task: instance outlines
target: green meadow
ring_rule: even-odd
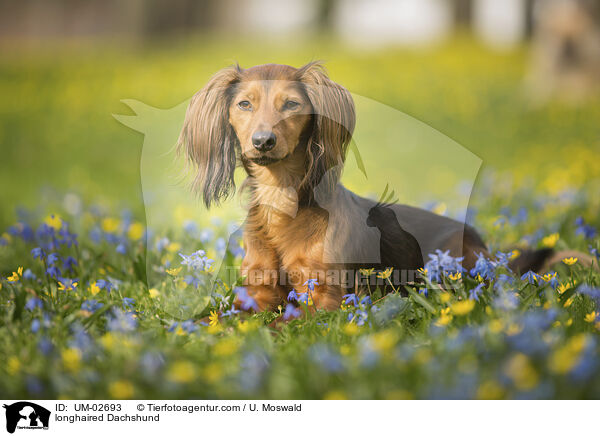
[[[600,211],[600,99],[592,97],[577,107],[556,101],[531,104],[525,82],[529,67],[529,47],[496,53],[466,38],[425,49],[389,48],[357,51],[331,39],[309,39],[298,42],[232,41],[198,37],[146,43],[88,42],[60,44],[1,46],[0,75],[0,392],[6,398],[304,398],[309,399],[436,398],[600,398],[600,273],[585,262],[588,255],[598,266]],[[230,307],[235,294],[245,296],[238,279],[219,273],[240,264],[243,248],[236,239],[227,247],[232,228],[244,216],[235,198],[219,210],[204,211],[191,194],[184,205],[160,195],[151,199],[143,168],[162,168],[162,161],[153,154],[151,166],[139,168],[151,143],[167,152],[172,151],[187,101],[219,69],[238,61],[242,67],[271,62],[298,66],[315,59],[323,59],[332,79],[348,88],[354,95],[359,114],[354,145],[367,171],[362,171],[352,151],[348,158],[343,183],[362,194],[378,197],[389,183],[401,200],[457,217],[465,213],[497,255],[493,261],[481,260],[474,271],[461,270],[460,262],[443,254],[431,258],[422,285],[384,295],[375,287],[361,296],[348,295],[337,312],[314,311],[307,296],[294,296],[276,312],[239,313]],[[514,274],[505,261],[526,248],[574,249],[587,256],[571,256],[543,273]],[[143,127],[158,126],[161,135],[151,137]],[[387,271],[362,271],[386,281]],[[155,210],[168,218],[155,220]]]

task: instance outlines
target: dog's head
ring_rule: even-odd
[[[222,70],[212,77],[207,85],[193,97],[188,109],[179,141],[179,147],[196,167],[194,186],[202,195],[207,207],[232,193],[234,189],[234,172],[239,154],[251,173],[253,168],[285,170],[286,163],[301,163],[303,172],[302,187],[314,188],[321,182],[326,172],[333,169],[337,176],[331,177],[331,171],[326,183],[336,183],[355,124],[355,113],[352,98],[347,90],[329,79],[323,67],[318,63],[310,63],[298,69],[289,66],[268,64],[245,69],[236,66]]]

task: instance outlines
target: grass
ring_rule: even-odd
[[[484,163],[470,198],[470,217],[495,252],[546,246],[596,253],[600,240],[592,230],[599,227],[598,100],[574,109],[556,102],[542,107],[529,107],[521,87],[527,58],[525,49],[503,54],[492,53],[468,40],[456,40],[442,47],[418,51],[391,49],[379,52],[353,52],[332,41],[305,41],[291,53],[284,43],[261,46],[203,39],[148,47],[119,47],[103,44],[7,52],[0,59],[0,144],[4,160],[0,164],[0,235],[0,391],[8,398],[596,398],[600,397],[599,322],[600,274],[578,262],[555,266],[556,276],[515,276],[501,264],[481,264],[479,271],[445,272],[435,278],[435,263],[429,265],[427,286],[410,290],[408,298],[371,289],[370,301],[348,301],[339,311],[314,313],[301,303],[302,317],[272,326],[288,310],[250,315],[227,312],[238,282],[222,273],[242,261],[238,245],[223,252],[230,222],[238,218],[234,209],[194,227],[175,209],[170,225],[147,229],[138,170],[143,137],[117,123],[110,114],[128,112],[119,100],[130,97],[167,110],[190,97],[214,71],[236,59],[244,66],[274,60],[297,65],[314,58],[326,58],[332,77],[356,93],[395,108],[445,134],[481,158]],[[367,182],[357,182],[357,171],[349,166],[344,181],[362,193],[377,192],[405,163],[396,159],[390,144],[403,144],[404,136],[380,143],[386,132],[365,130],[364,140],[357,143],[368,167],[386,171],[370,171]],[[460,178],[433,180],[417,195],[399,193],[415,202],[437,201],[429,206],[442,213],[441,198]],[[180,253],[190,255],[201,248],[209,259],[225,259],[222,265],[182,265]],[[456,292],[441,291],[438,282],[454,282]],[[226,312],[223,316],[205,325],[211,311]],[[209,291],[216,271],[219,275],[216,294]]]

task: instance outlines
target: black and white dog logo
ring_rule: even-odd
[[[22,401],[7,405],[2,405],[6,410],[6,428],[9,433],[14,433],[16,429],[48,429],[50,416],[51,412],[43,407],[31,402]]]

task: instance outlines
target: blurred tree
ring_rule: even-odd
[[[336,0],[318,0],[317,21],[317,26],[320,31],[326,32],[330,32],[332,29],[332,23],[333,11],[335,10],[335,6]]]
[[[473,0],[453,0],[453,15],[455,27],[459,29],[463,29],[470,30],[472,22],[473,14]]]

